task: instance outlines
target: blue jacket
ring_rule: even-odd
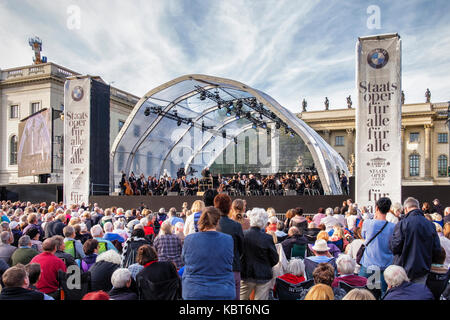
[[[434,297],[430,290],[424,285],[419,283],[407,282],[403,282],[400,286],[389,289],[386,294],[383,298],[383,300],[434,300]]]
[[[182,278],[182,298],[185,300],[233,300],[236,294],[233,270],[233,239],[230,235],[215,231],[192,233],[185,237],[182,255],[185,263],[185,267]]]
[[[432,255],[440,253],[441,247],[439,237],[436,231],[434,224],[425,218],[423,212],[419,209],[415,209],[407,214],[405,218],[401,220],[396,224],[389,246],[394,255],[394,259],[393,264],[402,266],[405,270],[410,280],[426,275],[430,270],[432,262]]]

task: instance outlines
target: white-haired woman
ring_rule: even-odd
[[[170,220],[165,220],[161,225],[160,231],[158,235],[155,239],[153,244],[158,254],[159,261],[170,261],[174,263],[179,270],[184,264],[181,257],[182,251],[182,245],[181,241],[179,237],[172,233],[172,226]]]
[[[305,268],[304,264],[302,260],[297,258],[294,258],[289,261],[287,269],[287,273],[278,277],[279,278],[287,282],[295,285],[305,281],[306,280],[305,275]],[[276,294],[276,282],[275,285],[273,289],[275,296]]]
[[[259,208],[255,208],[248,213],[251,229],[244,231],[244,248],[242,257],[241,276],[241,287],[240,296],[241,300],[248,300],[252,291],[255,290],[255,300],[267,300],[271,289],[272,271],[272,267],[276,265],[279,260],[279,256],[275,247],[272,236],[263,232],[268,220],[268,213],[263,209]]]
[[[355,287],[364,287],[367,282],[367,278],[359,276],[354,274],[356,265],[356,261],[348,254],[340,254],[336,261],[337,269],[339,276],[335,278],[332,284],[332,287],[338,287],[340,282],[344,282],[349,285]]]
[[[120,267],[121,261],[121,257],[116,251],[112,250],[108,250],[97,256],[96,261],[90,268],[89,270],[91,274],[91,287],[92,291],[102,290],[106,292],[110,291],[112,289],[111,278],[114,271]]]
[[[418,283],[410,282],[405,270],[403,267],[395,265],[391,265],[385,269],[384,274],[384,278],[387,284],[388,288],[387,292],[383,298],[383,300],[434,300],[434,297],[430,290],[422,283]]]
[[[125,229],[125,226],[126,220],[123,218],[120,219],[114,222],[114,228],[113,233],[116,233],[120,235],[125,241],[129,238],[129,234],[128,233]]]
[[[137,294],[131,287],[133,281],[130,270],[124,268],[120,268],[115,270],[111,277],[111,283],[113,287],[108,293],[110,297],[110,300],[138,300]]]

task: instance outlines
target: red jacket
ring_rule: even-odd
[[[65,272],[67,271],[65,263],[61,259],[57,257],[53,254],[48,252],[43,252],[32,259],[30,263],[36,263],[40,264],[41,268],[41,275],[39,280],[36,284],[36,288],[40,291],[44,293],[51,293],[57,291],[59,285],[57,277],[58,273],[58,270],[62,270]]]
[[[153,223],[152,225],[146,226],[144,226],[144,232],[146,236],[149,235],[153,235],[155,234],[154,229]]]
[[[351,286],[361,287],[365,286],[367,282],[367,278],[355,275],[350,275],[346,276],[340,277],[335,278],[332,284],[332,287],[338,287],[338,283],[341,281]]]

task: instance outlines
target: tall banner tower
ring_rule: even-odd
[[[356,47],[357,64],[356,71],[356,87],[358,94],[358,105],[356,109],[356,190],[355,194],[356,202],[361,206],[366,206],[370,211],[375,212],[375,202],[382,197],[389,197],[392,202],[401,202],[402,157],[401,122],[401,42],[399,34],[387,34],[359,38]]]

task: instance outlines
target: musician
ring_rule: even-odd
[[[250,191],[254,191],[259,189],[259,186],[254,175],[251,174],[249,177],[248,181],[246,181],[246,185],[249,189]]]
[[[126,183],[125,183],[127,179],[126,178],[126,174],[122,172],[122,175],[120,183],[119,181],[119,186],[121,190],[121,195],[125,195],[126,187]]]
[[[137,192],[137,180],[134,174],[134,172],[131,172],[129,179],[130,186],[132,189],[134,194],[138,193]]]

